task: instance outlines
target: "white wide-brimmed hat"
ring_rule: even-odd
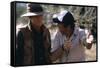
[[[43,10],[42,6],[39,5],[41,4],[32,4],[28,3],[27,6],[27,13],[26,13],[20,16],[23,17],[35,16],[42,15],[44,13]]]

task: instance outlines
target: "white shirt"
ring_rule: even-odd
[[[85,61],[85,51],[83,43],[84,45],[86,43],[86,39],[89,34],[90,33],[86,30],[75,27],[75,29],[73,35],[71,36],[71,40],[72,46],[67,57],[66,56],[66,51],[63,56],[60,60],[60,62],[76,62]],[[51,50],[52,48],[51,52],[55,51],[58,47],[59,49],[59,46],[63,46],[65,41],[67,40],[66,36],[61,34],[61,33],[59,30],[55,32],[54,38],[52,38],[52,45]],[[84,42],[85,40],[85,43]]]

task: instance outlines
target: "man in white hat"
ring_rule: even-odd
[[[74,23],[75,21],[73,15],[68,11],[64,10],[59,13],[53,16],[53,21],[54,23],[58,23],[59,30],[58,30],[52,43],[55,48],[52,48],[51,52],[56,54],[55,56],[57,57],[53,59],[56,60],[54,59],[58,60],[58,63],[73,62],[80,62],[85,61],[86,56],[85,55],[85,50],[84,46],[85,47],[88,49],[90,49],[92,47],[93,37],[90,32],[87,31],[83,29],[81,29],[77,27],[75,27],[75,23]]]
[[[19,66],[24,65],[38,65],[47,64],[51,63],[51,61],[49,57],[50,57],[50,50],[51,46],[50,35],[49,31],[43,24],[43,8],[38,4],[27,4],[27,13],[22,15],[22,17],[28,17],[30,20],[27,26],[19,29],[18,34],[17,32],[16,43],[16,48],[15,61],[15,65]]]

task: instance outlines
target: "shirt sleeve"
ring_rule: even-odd
[[[82,41],[86,39],[86,35],[85,30],[81,29],[79,29],[79,35],[80,41]]]
[[[24,51],[23,49],[24,49],[23,45],[24,47],[24,42],[23,35],[21,31],[18,31],[16,38],[16,45],[15,58],[15,64],[17,65],[21,65],[23,61],[23,57]]]
[[[51,41],[51,52],[53,52],[58,48],[60,47],[60,35],[58,31],[55,35],[55,37],[54,35]]]

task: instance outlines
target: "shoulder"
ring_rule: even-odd
[[[27,25],[21,26],[23,25],[17,25],[16,28],[16,35],[21,34],[19,33],[23,33],[21,32],[27,28]]]
[[[79,31],[77,32],[80,39],[81,40],[86,39],[89,34],[89,30],[88,29],[84,29],[78,28],[77,30]]]
[[[80,27],[76,27],[75,30],[76,35],[77,33],[81,35],[85,34],[85,29],[81,29]]]
[[[66,37],[63,35],[61,33],[58,29],[56,32],[55,30],[54,38],[53,39],[61,43],[63,42]]]
[[[52,33],[54,38],[61,38],[62,35],[60,31],[57,29],[58,30],[54,30]]]
[[[90,33],[88,29],[79,29],[79,33],[82,35],[86,35],[85,36],[89,35],[89,33]]]

